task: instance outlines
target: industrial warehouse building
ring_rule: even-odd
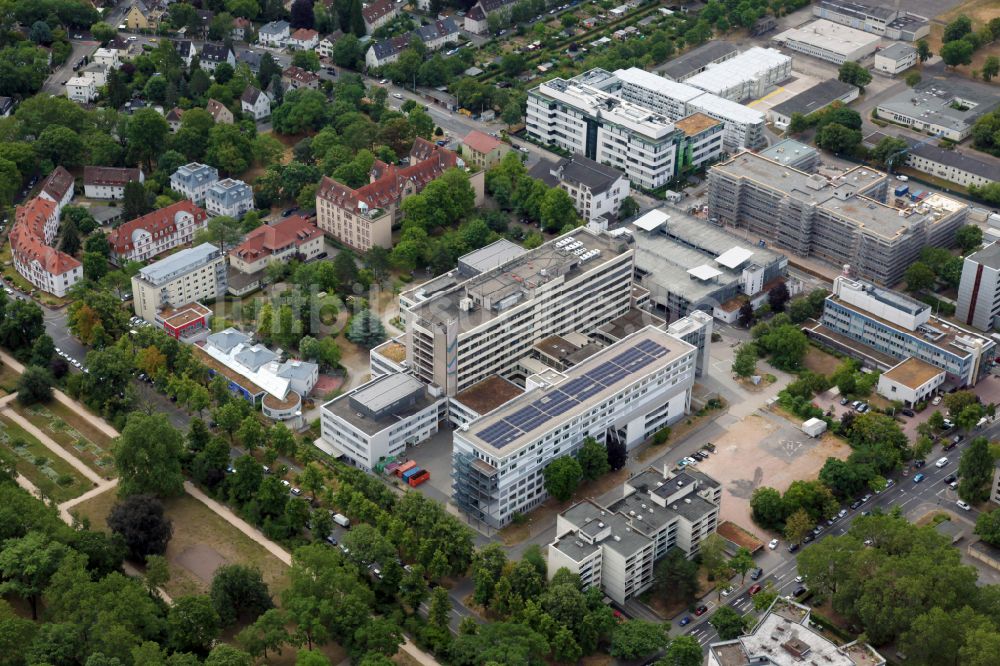
[[[880,41],[880,36],[821,19],[802,27],[789,29],[775,36],[773,41],[789,49],[832,62],[839,65],[849,61],[856,61],[874,53]]]

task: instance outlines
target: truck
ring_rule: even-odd
[[[411,487],[416,487],[430,478],[430,473],[425,470],[420,470],[418,473],[413,475],[409,478],[408,483]]]
[[[346,528],[350,528],[350,520],[345,516],[339,513],[335,513],[332,517],[333,521],[342,527]]]
[[[411,478],[424,471],[423,469],[415,466],[407,470],[403,473],[402,478],[404,481],[409,482]]]
[[[399,477],[403,477],[404,473],[410,469],[416,467],[416,463],[412,459],[401,464],[396,468],[394,473]]]
[[[905,184],[899,185],[894,189],[894,195],[897,197],[901,197],[905,195],[909,190],[909,186]]]

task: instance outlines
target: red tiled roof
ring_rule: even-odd
[[[180,121],[182,118],[183,110],[178,107],[173,107],[166,115],[166,121]]]
[[[183,200],[125,223],[112,231],[108,238],[109,245],[114,253],[120,255],[127,255],[133,248],[133,236],[136,231],[145,230],[155,237],[159,235],[176,233],[177,227],[175,222],[177,213],[186,212],[193,216],[196,224],[202,223],[207,217],[207,212],[189,200]]]
[[[139,180],[141,171],[137,168],[119,168],[95,166],[86,166],[84,170],[84,181],[85,185],[99,185],[122,186],[131,181],[135,181]]]
[[[317,195],[339,207],[355,211],[362,202],[370,209],[383,208],[397,202],[403,195],[407,183],[412,182],[418,192],[449,168],[456,166],[459,162],[458,154],[418,137],[410,153],[411,165],[402,168],[376,160],[371,172],[372,182],[357,189],[353,189],[328,177],[322,179]]]
[[[478,130],[472,130],[462,142],[473,151],[483,154],[487,154],[502,145],[501,141]]]
[[[308,41],[318,37],[318,32],[312,29],[300,28],[295,31],[291,36],[290,39],[298,41]]]
[[[228,112],[228,108],[220,102],[214,99],[209,99],[206,106],[206,111],[218,122],[220,116],[225,116]]]
[[[241,28],[245,29],[251,27],[251,22],[247,19],[243,17],[236,17],[233,21],[233,26],[236,28]]]
[[[67,192],[71,190],[74,184],[74,178],[65,168],[60,165],[55,168],[43,182],[40,191],[48,195],[56,202],[60,202]]]
[[[274,225],[264,225],[250,232],[242,243],[231,251],[246,262],[254,262],[288,246],[293,243],[298,247],[324,234],[311,222],[300,214],[282,220]]]
[[[314,73],[296,66],[290,66],[282,72],[282,77],[297,81],[301,83],[310,83],[315,80],[318,80],[318,76]]]
[[[47,272],[53,275],[60,275],[82,265],[75,258],[45,244],[45,223],[56,214],[56,204],[40,196],[28,201],[25,205],[17,207],[15,214],[15,221],[9,235],[12,251],[19,262],[26,265],[37,260]]]
[[[386,15],[391,13],[396,7],[394,0],[376,0],[362,9],[362,14],[365,22],[371,24]]]

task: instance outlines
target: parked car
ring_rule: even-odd
[[[915,416],[915,412],[913,410],[906,408],[905,408],[901,410],[901,414],[908,417],[913,417]]]
[[[696,608],[694,612],[696,617],[697,616],[701,617],[700,616],[706,613],[708,609],[706,605],[701,605]]]
[[[726,597],[728,597],[735,589],[735,585],[730,585],[721,591],[721,596]]]
[[[958,500],[956,503],[958,507],[966,511],[970,511],[971,510],[971,506],[967,503],[962,500]]]
[[[753,596],[762,590],[762,585],[758,583],[753,585],[749,588],[748,593],[751,596]]]
[[[941,396],[935,396],[932,400],[931,404],[935,406],[939,405],[942,401],[942,400]]]
[[[685,616],[678,622],[679,626],[685,626],[689,624],[692,620],[691,616]]]
[[[923,459],[918,459],[914,461],[914,468],[918,469],[923,467],[926,463],[927,462]]]
[[[799,597],[803,595],[807,592],[807,590],[804,586],[800,586],[793,592],[793,596],[795,597]]]
[[[923,473],[917,473],[913,478],[913,482],[915,483],[919,483],[923,481],[925,477]]]
[[[799,548],[799,544],[795,543],[790,543],[787,547],[788,553],[792,553],[796,552]]]
[[[837,520],[843,518],[847,515],[848,511],[846,509],[842,509],[838,512],[837,516]]]
[[[759,567],[754,569],[750,573],[750,578],[753,580],[758,580],[763,574],[763,569]]]
[[[958,478],[955,474],[952,474],[948,476],[943,480],[944,483],[949,484],[953,482]]]
[[[849,400],[847,397],[843,397],[840,401],[841,406],[845,406],[849,404]]]
[[[943,468],[945,466],[949,463],[949,459],[946,457],[942,457],[936,461],[935,466],[939,468]]]
[[[770,550],[775,550],[779,544],[779,540],[775,538],[776,539],[772,539],[769,543],[768,546]]]
[[[861,506],[862,502],[861,500],[857,500],[850,505],[851,510],[855,510]]]

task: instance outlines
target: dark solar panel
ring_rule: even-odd
[[[532,405],[529,405],[506,417],[505,420],[517,427],[521,427],[524,423],[533,419],[540,415],[542,413]]]
[[[533,418],[529,421],[522,425],[522,429],[526,432],[529,432],[540,426],[551,418],[545,414],[541,414]]]
[[[502,421],[490,426],[476,433],[477,437],[490,444],[498,447],[503,445],[497,443],[505,438],[514,429],[508,424]]]
[[[657,342],[650,340],[643,340],[636,345],[636,348],[656,358],[658,358],[666,354],[668,350]]]
[[[544,409],[549,416],[557,416],[571,409],[575,405],[579,403],[575,400],[566,399],[567,400],[552,404]]]
[[[570,396],[575,398],[577,393],[592,384],[592,380],[581,377],[579,377],[568,382],[560,387],[563,392]]]

